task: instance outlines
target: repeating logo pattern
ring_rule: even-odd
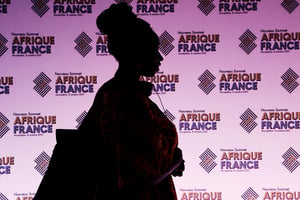
[[[245,200],[254,200],[258,199],[259,195],[250,187],[245,191],[247,192],[243,193],[241,197]]]
[[[33,82],[37,85],[34,86],[34,89],[37,93],[43,97],[51,90],[51,86],[50,88],[49,84],[51,81],[51,80],[47,75],[42,72],[43,73],[41,73],[35,78]]]
[[[282,164],[291,172],[293,172],[298,166],[299,168],[300,162],[297,160],[300,156],[294,149],[290,147],[282,156],[284,159],[283,163]]]
[[[215,5],[213,3],[214,0],[197,0],[201,3],[198,6],[199,9],[207,16],[215,7]]]
[[[283,3],[282,1],[281,5],[290,15],[299,5],[299,3],[295,0],[283,0]]]
[[[74,41],[77,45],[76,44],[75,48],[84,58],[92,49],[92,46],[90,45],[92,41],[92,39],[84,32],[82,32]]]
[[[78,123],[76,127],[77,128],[80,126],[84,119],[87,115],[87,112],[85,111],[77,117],[76,120]]]
[[[8,41],[1,33],[0,36],[0,58],[8,49],[5,45]]]
[[[294,176],[290,176],[289,179],[291,180],[291,184],[297,185],[297,179],[298,178],[294,179],[292,178],[297,177],[300,170],[300,149],[295,146],[290,147],[291,144],[288,144],[290,146],[287,146],[282,150],[279,153],[273,152],[269,155],[277,154],[273,157],[280,157],[278,158],[282,160],[278,163],[276,162],[269,164],[279,165],[282,171],[288,174],[294,174]],[[32,45],[29,45],[29,39],[34,42],[31,43],[38,43],[37,41],[44,39],[44,36],[40,36],[39,33],[35,36],[34,30],[30,29],[30,27],[25,31],[32,32],[33,35],[27,35],[28,33],[23,32],[19,33],[20,32],[15,32],[16,35],[11,34],[11,36],[8,36],[6,32],[1,33],[4,35],[0,35],[0,59],[3,57],[4,61],[2,65],[6,62],[5,56],[6,57],[9,55],[11,51],[12,45],[14,45],[12,38],[15,38],[16,44],[20,42],[20,50],[22,45],[24,51],[29,48],[32,50]],[[291,98],[289,94],[293,93],[293,96],[298,95],[299,89],[299,75],[300,75],[297,69],[298,66],[289,66],[284,68],[280,74],[276,77],[280,79],[278,84],[274,86],[274,92],[278,92],[278,93],[282,92],[287,94],[285,94],[285,98]],[[252,31],[248,30],[241,36],[240,35],[249,27],[242,29],[235,38],[237,42],[237,44],[235,44],[235,48],[239,48],[237,49],[240,50],[240,54],[247,56],[247,54],[251,54],[256,53],[255,51],[259,49],[260,45],[259,43],[264,41],[257,42],[260,38],[262,33],[259,34],[255,29],[252,30],[252,26],[248,28]],[[274,32],[266,32],[268,39],[267,43],[271,45],[269,49],[276,49],[277,45],[278,44],[287,45],[288,47],[288,42],[297,42],[299,41],[294,41],[293,39],[289,40],[286,38],[295,38],[295,40],[300,37],[299,36],[296,31],[294,32],[288,30],[294,27],[288,26],[291,24],[287,23],[288,24],[281,23],[279,27],[275,27],[273,31]],[[199,96],[206,96],[203,94],[201,94],[203,90],[203,92],[207,95],[217,92],[216,87],[218,88],[219,83],[217,79],[215,78],[220,76],[216,74],[216,69],[210,68],[206,68],[210,70],[206,70],[205,72],[205,68],[198,72],[198,73],[194,80],[198,86],[202,91],[198,91],[201,95]],[[221,164],[219,161],[220,155],[219,157],[218,149],[213,149],[216,153],[212,152],[208,147],[207,149],[203,148],[198,154],[199,158],[195,158],[197,159],[201,159],[196,162],[199,164],[200,171],[203,171],[202,173],[206,173],[211,175],[215,173],[213,172],[217,172],[218,168],[220,168]],[[32,91],[24,91],[24,93],[28,93],[30,96],[30,92],[35,93],[36,91],[39,95],[35,94],[40,98],[39,96],[45,97],[47,94],[49,97],[49,92],[53,91],[52,88],[54,89],[52,84],[54,81],[51,75],[47,75],[43,73],[39,74],[42,71],[38,71],[37,73],[32,76],[29,71],[28,73],[31,77],[31,82],[33,79],[33,83],[30,84],[34,84],[28,89]],[[73,49],[74,48],[76,50],[72,50],[75,55],[78,58],[82,59],[82,57],[88,57],[87,55],[90,54],[89,57],[91,56],[91,52],[95,46],[92,49],[91,44],[96,41],[94,40],[96,39],[92,38],[93,40],[85,33],[80,30],[74,34],[71,38],[71,43],[72,41],[71,48]],[[244,132],[245,131],[241,129],[245,129],[248,133],[256,132],[256,130],[259,131],[257,127],[261,123],[253,111],[255,111],[258,116],[260,116],[255,108],[252,112],[250,109],[246,109],[249,107],[244,107],[243,109],[239,111],[239,114],[235,116],[238,121],[237,124],[238,126],[239,122],[241,126],[240,131]],[[200,16],[201,20],[206,17],[208,24],[213,21],[216,22],[220,17],[224,19],[224,18],[228,18],[228,15],[224,15],[214,16],[217,17],[212,20],[212,21],[207,19],[214,14],[218,9],[218,5],[219,1],[211,0],[196,0],[194,5],[194,9],[199,13],[195,13]],[[0,140],[5,139],[9,136],[10,132],[13,132],[13,121],[11,117],[12,112],[8,112],[4,111],[6,106],[12,107],[12,109],[16,109],[13,105],[13,103],[9,104],[2,101],[2,110],[4,106],[4,110],[0,112]],[[52,9],[49,0],[32,0],[30,1],[29,2],[29,10],[30,14],[34,16],[37,19],[43,19],[48,16],[49,12],[49,8],[50,10]],[[38,173],[34,172],[33,173],[44,175],[45,174],[50,162],[51,158],[44,152],[42,152],[42,154],[40,149],[34,156],[33,154],[34,157],[30,159],[30,162],[34,163],[32,167],[31,166],[31,171],[33,171],[37,170]],[[161,35],[160,40],[160,45],[159,49],[162,53],[162,54],[166,56],[170,54],[172,54],[173,49],[176,48],[177,45],[175,41],[178,38],[174,39],[173,37],[175,32],[170,31],[173,29],[168,30],[169,29],[163,29],[161,33],[165,30],[169,31],[169,33],[166,31]],[[292,17],[292,13],[297,15],[298,17],[299,10],[299,6],[300,0],[280,0],[282,1],[277,1],[277,8],[279,8],[283,11],[280,11],[284,14],[283,16],[289,15],[290,16],[286,19],[289,20],[296,19]],[[258,199],[262,199],[262,195],[261,191],[257,188],[253,186],[252,185],[249,189],[249,185],[241,189],[240,192],[237,188],[238,193],[237,195],[237,199],[252,200]],[[11,63],[12,63],[17,60],[19,60],[11,67],[17,69],[24,70],[27,64],[21,61],[24,59],[28,60],[29,59],[34,61],[34,58],[37,64],[41,61],[38,57],[33,57],[29,58],[29,57],[30,56],[21,58],[23,57],[16,58],[18,57],[10,58],[7,60]],[[271,117],[273,111],[265,111],[266,115],[268,115],[270,119],[268,123],[270,122],[270,126],[275,127],[275,123],[282,124],[286,122],[288,123],[292,120],[277,120],[273,119],[276,117]],[[84,110],[80,110],[76,115],[73,120],[76,119],[75,123],[74,121],[74,125],[78,128],[83,121],[86,116],[87,116],[87,112],[85,110],[79,117],[78,115]],[[1,91],[3,91],[2,85],[4,87],[10,87],[7,80],[6,82],[5,76],[14,76],[14,74],[5,74],[5,73],[1,75],[4,77],[4,83],[1,79],[0,90]],[[169,112],[169,110],[165,109],[167,110],[164,109],[164,115],[173,122],[175,119],[174,115],[170,112],[173,112],[171,107]],[[9,199],[5,196],[11,195],[5,191],[5,186],[0,193],[0,200],[7,200]],[[254,15],[250,13],[249,18],[258,19],[258,17],[264,18],[263,11],[262,9],[261,12],[258,12]],[[288,132],[283,132],[287,130],[282,130],[282,132],[277,131],[276,135],[277,134],[285,135],[281,137],[283,137],[287,139],[287,143],[289,138],[290,140],[290,136],[293,135]],[[294,110],[290,111],[291,108],[288,106],[285,107],[281,105],[282,109],[280,110],[284,110],[283,113],[286,112],[293,115],[293,114],[297,112]],[[183,72],[185,71],[183,70],[193,70],[191,66],[178,66],[178,71]],[[261,25],[260,28],[265,30],[265,31],[269,30],[270,27],[272,31],[272,27],[271,27],[266,24],[264,24],[264,25],[257,23],[259,24],[254,25],[254,27],[259,27],[257,26]],[[114,1],[118,3],[121,2],[126,2],[129,4],[135,4],[136,2],[137,1],[129,0],[116,0]],[[197,62],[201,63],[200,57],[199,59],[194,57],[189,59],[189,57],[187,57],[183,58],[191,62],[195,60]],[[195,19],[190,21],[190,25],[193,26],[197,26],[199,19]],[[287,57],[294,58],[293,55],[298,53],[291,52],[291,54],[286,56],[286,55],[281,54],[280,56],[283,58]],[[8,95],[3,97],[4,101],[5,99],[9,100],[12,99],[16,96],[14,94],[12,95]],[[198,34],[190,34],[197,37],[202,37],[202,35],[206,36],[210,36],[210,34],[205,34],[202,33]],[[283,40],[278,39],[278,41],[275,40],[277,39],[272,39],[273,35],[275,37],[283,35]],[[282,194],[282,197],[289,192],[293,193],[291,192],[293,191],[289,191],[284,194],[283,191],[275,191],[278,192],[278,196]],[[17,84],[22,82],[22,80],[27,81],[27,77],[25,75],[21,80],[13,84]],[[232,98],[236,98],[236,102],[240,100],[240,95],[233,95]],[[205,113],[200,112],[198,113],[193,111],[192,115],[193,114],[199,114],[198,116],[202,115],[203,114],[211,114],[209,113],[203,112]],[[269,169],[261,169],[261,173],[256,173],[255,172],[255,176],[263,174],[264,170],[265,171]],[[188,86],[183,88],[180,87],[178,91],[180,96],[180,91],[183,89],[187,89],[191,85],[186,85]],[[68,72],[68,68],[72,68],[72,66],[65,66],[64,72]],[[43,117],[45,116],[40,116],[34,115],[36,116],[31,116],[25,119],[32,119],[35,117]],[[28,44],[25,48],[25,42],[22,43],[22,39],[28,40]],[[236,73],[235,72],[231,73],[227,73],[234,76],[236,75],[239,76],[240,72]],[[240,21],[238,20],[236,21],[241,22],[242,22],[242,18],[246,18],[245,17],[240,15],[235,17],[237,18],[241,17]],[[183,136],[188,138],[190,141],[195,136],[191,135],[189,136]],[[9,13],[9,15],[5,16],[8,19],[15,14],[13,13]],[[209,103],[209,99],[213,99],[211,98],[205,99],[204,98],[202,102]],[[28,66],[30,67],[26,70],[36,69],[36,66]],[[266,75],[270,75],[273,74],[269,71],[264,70],[265,73],[266,71]],[[208,59],[212,58],[216,56],[209,56],[204,58],[205,61],[205,59],[210,60]],[[213,98],[219,98],[223,95],[217,94]],[[225,104],[221,107],[221,111],[224,110],[228,111],[229,110],[224,108]],[[199,197],[199,198],[203,197],[203,192],[200,194],[197,190]],[[239,176],[239,171],[238,173],[231,175],[232,177]],[[278,184],[286,188],[287,188],[291,185],[286,185]],[[241,72],[241,76],[243,76],[243,74],[251,74],[247,72]],[[281,28],[284,30],[275,30],[275,28]],[[224,65],[227,63],[226,60],[225,61],[221,61]],[[35,123],[36,127],[37,127],[42,124]],[[15,64],[20,64],[20,63],[25,66],[18,66]],[[248,153],[252,153],[250,152],[243,152],[242,150],[241,154]],[[230,167],[231,166],[232,166],[235,161],[232,160]],[[291,45],[291,47],[295,48],[298,46],[294,45]],[[274,114],[281,114],[275,110]],[[184,97],[189,101],[190,100],[188,96]],[[253,98],[259,97],[258,95],[254,95]],[[152,19],[153,20],[160,19],[160,17],[156,17],[158,18]],[[49,22],[49,20],[55,20],[53,19],[48,19],[45,21]],[[224,32],[224,36],[228,36],[227,33]],[[79,54],[78,53],[74,51],[77,50],[81,56],[75,54]],[[261,93],[267,92],[269,91],[265,91],[261,90]],[[229,61],[229,63],[233,64],[234,61]],[[188,8],[183,5],[182,4],[182,8]],[[177,73],[177,66],[175,66],[175,70]],[[197,101],[197,99],[193,99],[190,101]],[[251,104],[255,104],[255,102],[248,102]],[[201,110],[203,105],[199,104]],[[243,162],[248,162],[248,160],[242,160]],[[206,179],[212,179],[214,178],[210,176],[210,177]],[[176,20],[176,16],[174,15],[173,19]],[[237,28],[235,27],[228,27],[228,29],[233,28]],[[24,112],[25,111],[29,109],[23,108]],[[272,137],[276,134],[271,134],[270,138],[271,137]],[[267,107],[271,107],[272,109],[272,105],[266,106]],[[14,9],[11,11],[15,11],[19,9]],[[17,90],[22,88],[23,87],[18,87]],[[254,173],[248,173],[249,176]],[[269,150],[273,151],[271,149],[266,149],[266,151]],[[160,6],[164,6],[162,2]],[[24,19],[24,21],[28,21],[28,19]],[[43,27],[39,27],[42,28],[37,30],[42,30]],[[190,31],[190,29],[186,29],[186,31]],[[8,32],[12,32],[11,30],[7,30]],[[228,46],[229,50],[232,46]],[[55,69],[51,70],[51,71],[55,72]],[[18,110],[14,110],[12,111],[18,112]],[[202,137],[208,137],[203,134],[205,136],[199,136]],[[229,162],[229,160],[227,160],[223,162]],[[147,17],[148,20],[152,17]],[[90,32],[84,31],[87,32],[90,36]],[[41,44],[36,46],[41,47]],[[1,64],[0,63],[0,68],[5,66],[1,66]],[[12,176],[8,177],[11,178],[15,178]],[[210,198],[212,198],[213,195],[210,195]],[[226,51],[225,47],[224,49],[220,49]],[[179,67],[186,67],[184,68],[180,68],[179,70]],[[241,84],[245,82],[240,81]],[[240,162],[241,160],[236,160],[238,161],[236,162]],[[274,185],[270,185],[272,186],[276,186],[274,182]],[[239,2],[237,1],[230,1],[233,2]],[[147,2],[150,4],[150,0]],[[22,10],[26,11],[26,8]],[[26,12],[24,16],[28,16],[26,14]],[[70,22],[70,19],[66,20]],[[25,34],[25,36],[20,36],[24,34]],[[179,57],[175,55],[174,57],[176,59],[175,57]],[[270,57],[272,55],[266,55]],[[249,63],[249,66],[251,66],[251,63]],[[255,66],[256,69],[259,66]],[[72,80],[75,80],[75,76],[74,74],[74,79]],[[236,83],[240,83],[237,80]],[[203,110],[205,108],[205,104],[204,103],[204,107]],[[188,125],[188,121],[184,121],[187,123]],[[227,124],[223,125],[227,127]],[[197,142],[198,141],[193,142],[196,144]],[[260,56],[263,57],[262,53]],[[16,148],[14,147],[8,147],[11,148]],[[157,5],[153,3],[152,5]],[[231,84],[230,80],[228,82]],[[32,90],[33,87],[35,91]],[[223,115],[227,114],[229,113],[223,113],[225,114]],[[272,156],[271,158],[270,156],[270,161],[272,158]],[[229,183],[233,181],[228,181]],[[271,195],[271,190],[270,192],[268,191]],[[208,197],[209,193],[208,195],[207,193],[207,199]],[[9,20],[11,21],[9,23],[14,21]],[[229,192],[227,191],[222,191],[225,192]],[[215,25],[217,26],[217,22]],[[56,34],[54,31],[54,35]],[[74,55],[70,55],[70,57],[72,56]],[[236,58],[238,59],[238,55]],[[251,95],[247,95],[245,96],[249,96]],[[191,126],[191,122],[189,125]],[[291,124],[292,126],[295,124]],[[293,132],[297,132],[296,130]],[[15,175],[17,174],[13,174],[11,175]],[[238,184],[237,182],[235,186]],[[15,187],[15,189],[17,188],[19,187]],[[268,3],[264,4],[267,5]],[[180,14],[181,12],[177,13]],[[76,21],[75,17],[74,20]],[[230,37],[227,38],[231,38],[231,35]],[[274,50],[271,51],[275,52]],[[242,52],[245,51],[246,53]],[[292,67],[289,69],[287,68]],[[171,67],[170,70],[172,71]],[[263,88],[260,89],[264,89],[264,86]],[[208,144],[206,147],[209,146]],[[297,150],[298,152],[294,151]],[[255,189],[256,191],[252,190]],[[198,8],[195,7],[198,6]],[[40,18],[37,17],[40,16]],[[57,20],[57,18],[54,19]],[[58,68],[58,66],[55,67]],[[293,101],[294,102],[298,100]],[[178,118],[177,115],[176,118]],[[27,140],[25,142],[29,139],[25,139]],[[206,172],[204,172],[205,169]],[[268,1],[271,2],[273,1]],[[74,5],[69,5],[72,6]],[[101,7],[103,6],[98,6]],[[225,20],[220,20],[223,21]],[[221,31],[223,34],[222,30]],[[244,66],[239,66],[242,67]],[[248,70],[247,66],[246,67]],[[75,70],[77,69],[76,67]],[[44,72],[47,73],[49,72]],[[23,74],[18,74],[21,75]],[[1,76],[0,79],[2,78]],[[197,78],[198,80],[195,79]],[[177,87],[176,90],[177,92]],[[198,106],[197,102],[196,103]],[[38,107],[37,110],[38,112]],[[226,133],[225,136],[226,138]],[[30,169],[29,172],[30,174]],[[0,178],[1,180],[1,175]],[[279,179],[278,182],[280,181]],[[195,192],[196,194],[196,189]],[[255,192],[257,191],[258,193]],[[17,198],[19,197],[14,197]]]
[[[48,155],[43,151],[34,161],[36,162],[36,166],[34,168],[43,176],[44,176],[46,171],[47,171],[49,164],[50,160],[50,156]]]
[[[41,17],[49,10],[49,6],[48,8],[47,3],[50,1],[48,0],[32,0],[30,1],[34,4],[33,5],[31,8],[35,13]]]
[[[300,84],[296,81],[299,77],[299,75],[294,72],[290,67],[281,77],[283,81],[281,84],[289,93],[292,93],[299,85]]]
[[[215,160],[217,156],[208,148],[198,157],[203,161],[201,161],[200,166],[208,173],[212,172],[210,171],[218,164],[213,160]]]
[[[6,125],[9,123],[9,119],[7,119],[0,111],[0,138],[1,138],[10,130],[8,126]]]
[[[257,44],[253,42],[258,38],[248,29],[239,37],[241,38],[239,38],[241,42],[239,46],[248,54],[249,54],[256,48]]]
[[[206,70],[203,74],[200,75],[198,79],[200,82],[198,86],[200,89],[204,91],[204,93],[208,95],[216,86],[213,82],[216,78],[210,71]]]
[[[248,108],[240,117],[240,119],[243,121],[239,124],[249,133],[252,132],[253,129],[258,125],[255,121],[255,120],[257,117],[257,116],[252,110]]]
[[[8,198],[3,195],[5,194],[0,193],[0,200],[8,200]]]
[[[173,44],[172,46],[172,43],[175,39],[166,31],[165,31],[160,35],[159,40],[160,41],[159,50],[166,56],[175,48]]]

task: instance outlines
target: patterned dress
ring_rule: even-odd
[[[90,180],[87,184],[88,191],[85,195],[85,199],[145,200],[175,200],[177,199],[175,190],[171,175],[169,175],[159,183],[153,185],[153,182],[169,171],[173,163],[173,157],[174,151],[177,146],[178,140],[176,129],[172,122],[169,121],[156,105],[147,97],[151,94],[152,88],[152,84],[140,81],[134,81],[124,72],[118,70],[114,78],[104,84],[98,91],[93,104],[86,117],[79,129],[83,137],[88,137],[92,138],[91,145],[95,146],[93,154],[97,157],[92,161],[94,166]]]

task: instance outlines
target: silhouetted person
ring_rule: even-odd
[[[175,126],[165,116],[156,105],[148,97],[151,93],[153,87],[151,83],[140,81],[140,76],[152,77],[159,69],[160,63],[163,59],[158,50],[159,44],[159,39],[148,23],[137,17],[126,3],[121,3],[112,5],[98,16],[97,25],[100,31],[108,36],[108,50],[120,64],[114,77],[103,85],[98,91],[87,116],[79,128],[79,137],[77,153],[82,159],[87,158],[88,167],[80,169],[83,175],[75,174],[78,178],[73,182],[78,182],[77,186],[70,186],[79,194],[71,197],[77,199],[96,200],[100,199],[127,200],[173,200],[177,199],[171,174],[175,176],[181,176],[184,166],[181,150],[177,147],[178,143],[178,138]],[[77,161],[72,161],[75,166]]]

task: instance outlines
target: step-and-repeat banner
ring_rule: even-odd
[[[300,71],[300,9],[300,0],[127,0],[137,15],[150,23],[161,40],[160,51],[164,58],[160,71],[152,78],[143,79],[154,84],[152,99],[175,125],[179,135],[179,145],[183,150],[186,167],[183,177],[174,178],[179,200],[300,200],[300,109],[299,105],[300,95],[299,79]],[[107,37],[99,32],[94,22],[99,13],[117,1],[109,0],[0,0],[0,185],[0,200],[31,200],[47,168],[55,142],[55,130],[59,128],[77,128],[85,116],[99,87],[114,75],[118,63],[107,51]],[[93,160],[88,160],[84,157],[79,157],[69,165],[77,169],[78,174],[85,173],[93,164]]]

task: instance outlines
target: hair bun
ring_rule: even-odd
[[[99,30],[104,34],[111,35],[116,34],[114,33],[120,34],[120,31],[124,30],[137,19],[137,17],[132,11],[132,7],[131,7],[126,3],[124,2],[116,4],[113,4],[107,9],[102,12],[97,18],[96,23]]]

